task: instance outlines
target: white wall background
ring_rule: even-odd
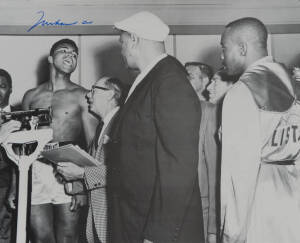
[[[272,52],[275,57],[276,57],[277,61],[284,63],[289,67],[298,66],[300,66],[300,34],[275,34],[277,35],[272,35],[271,39],[272,45]]]
[[[94,82],[103,76],[115,76],[127,83],[131,83],[134,78],[134,74],[130,73],[125,67],[120,53],[120,49],[117,36],[94,35],[96,36],[0,36],[0,68],[4,68],[11,74],[13,81],[13,92],[11,98],[11,103],[16,104],[20,103],[25,92],[29,89],[48,79],[48,70],[47,57],[52,44],[59,39],[67,37],[74,40],[78,44],[80,52],[77,70],[72,74],[71,79],[89,89]],[[221,66],[220,55],[220,35],[170,35],[166,42],[167,52],[172,55],[175,55],[183,64],[188,61],[199,61],[210,64],[216,70]],[[269,41],[269,49],[277,60],[286,64],[290,67],[300,64],[300,34],[275,34],[270,36]]]

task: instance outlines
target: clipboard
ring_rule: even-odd
[[[84,167],[97,166],[98,163],[96,159],[94,158],[89,154],[83,150],[78,146],[72,144],[68,144],[60,147],[45,151],[41,151],[41,155],[48,160],[53,163],[56,164],[60,162],[72,162],[77,165],[81,167]]]

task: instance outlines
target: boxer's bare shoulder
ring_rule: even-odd
[[[88,91],[84,88],[72,82],[68,82],[66,86],[62,89],[59,89],[53,92],[49,87],[49,83],[47,82],[27,91],[23,98],[22,104],[24,109],[45,108],[54,105],[51,103],[55,103],[64,101],[64,103],[70,103],[74,105],[82,104],[83,100],[85,103],[85,96]]]
[[[24,95],[22,103],[22,106],[24,110],[32,109],[37,108],[45,108],[49,107],[49,103],[51,102],[52,97],[52,93],[48,88],[48,83],[45,83],[40,85],[35,88],[28,90]]]

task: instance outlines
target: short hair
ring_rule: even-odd
[[[62,39],[58,41],[53,44],[50,50],[50,56],[53,56],[54,53],[57,48],[61,45],[66,44],[70,45],[74,48],[76,53],[78,54],[78,48],[76,44],[73,40],[65,38],[66,39]]]
[[[209,80],[211,79],[213,75],[213,71],[211,67],[208,65],[204,63],[198,62],[186,62],[184,66],[185,66],[185,68],[189,66],[195,66],[199,68],[201,72],[205,73],[209,79]]]
[[[0,75],[1,77],[5,77],[7,81],[9,87],[12,88],[12,79],[10,75],[6,70],[2,69],[0,69]]]
[[[118,106],[124,105],[123,104],[125,100],[127,94],[125,85],[117,78],[113,77],[109,77],[105,80],[105,84],[109,89],[114,91],[114,98]]]
[[[222,68],[218,70],[214,75],[216,75],[220,76],[221,80],[224,82],[231,83],[233,84],[239,80],[240,75],[229,75],[227,71],[225,70],[227,69]]]
[[[234,30],[241,38],[248,38],[255,42],[258,46],[263,48],[267,48],[267,45],[268,31],[266,27],[263,22],[256,18],[250,17],[244,17],[246,18],[241,18],[233,21],[226,25],[226,28],[230,28]]]

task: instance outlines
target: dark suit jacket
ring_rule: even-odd
[[[7,198],[7,194],[11,184],[12,166],[13,168],[14,164],[7,156],[5,149],[1,146],[0,147],[0,242],[10,242],[11,226],[12,218],[12,214],[7,208],[6,204]],[[11,106],[11,111],[16,111],[15,107]]]
[[[119,118],[113,129],[111,148],[109,178],[108,185],[112,185],[111,194],[112,205],[110,222],[113,237],[112,242],[119,243],[126,242],[130,243],[141,242],[146,238],[156,243],[179,242],[186,243],[203,242],[203,226],[201,202],[197,173],[198,157],[199,128],[201,116],[201,107],[197,96],[186,77],[186,73],[183,67],[175,58],[168,56],[160,61],[148,74],[136,88],[119,112]]]
[[[13,162],[7,157],[5,149],[1,146],[0,147],[0,187],[9,187],[11,182],[11,167],[12,169]],[[16,108],[13,106],[11,106],[11,111],[16,111]]]

